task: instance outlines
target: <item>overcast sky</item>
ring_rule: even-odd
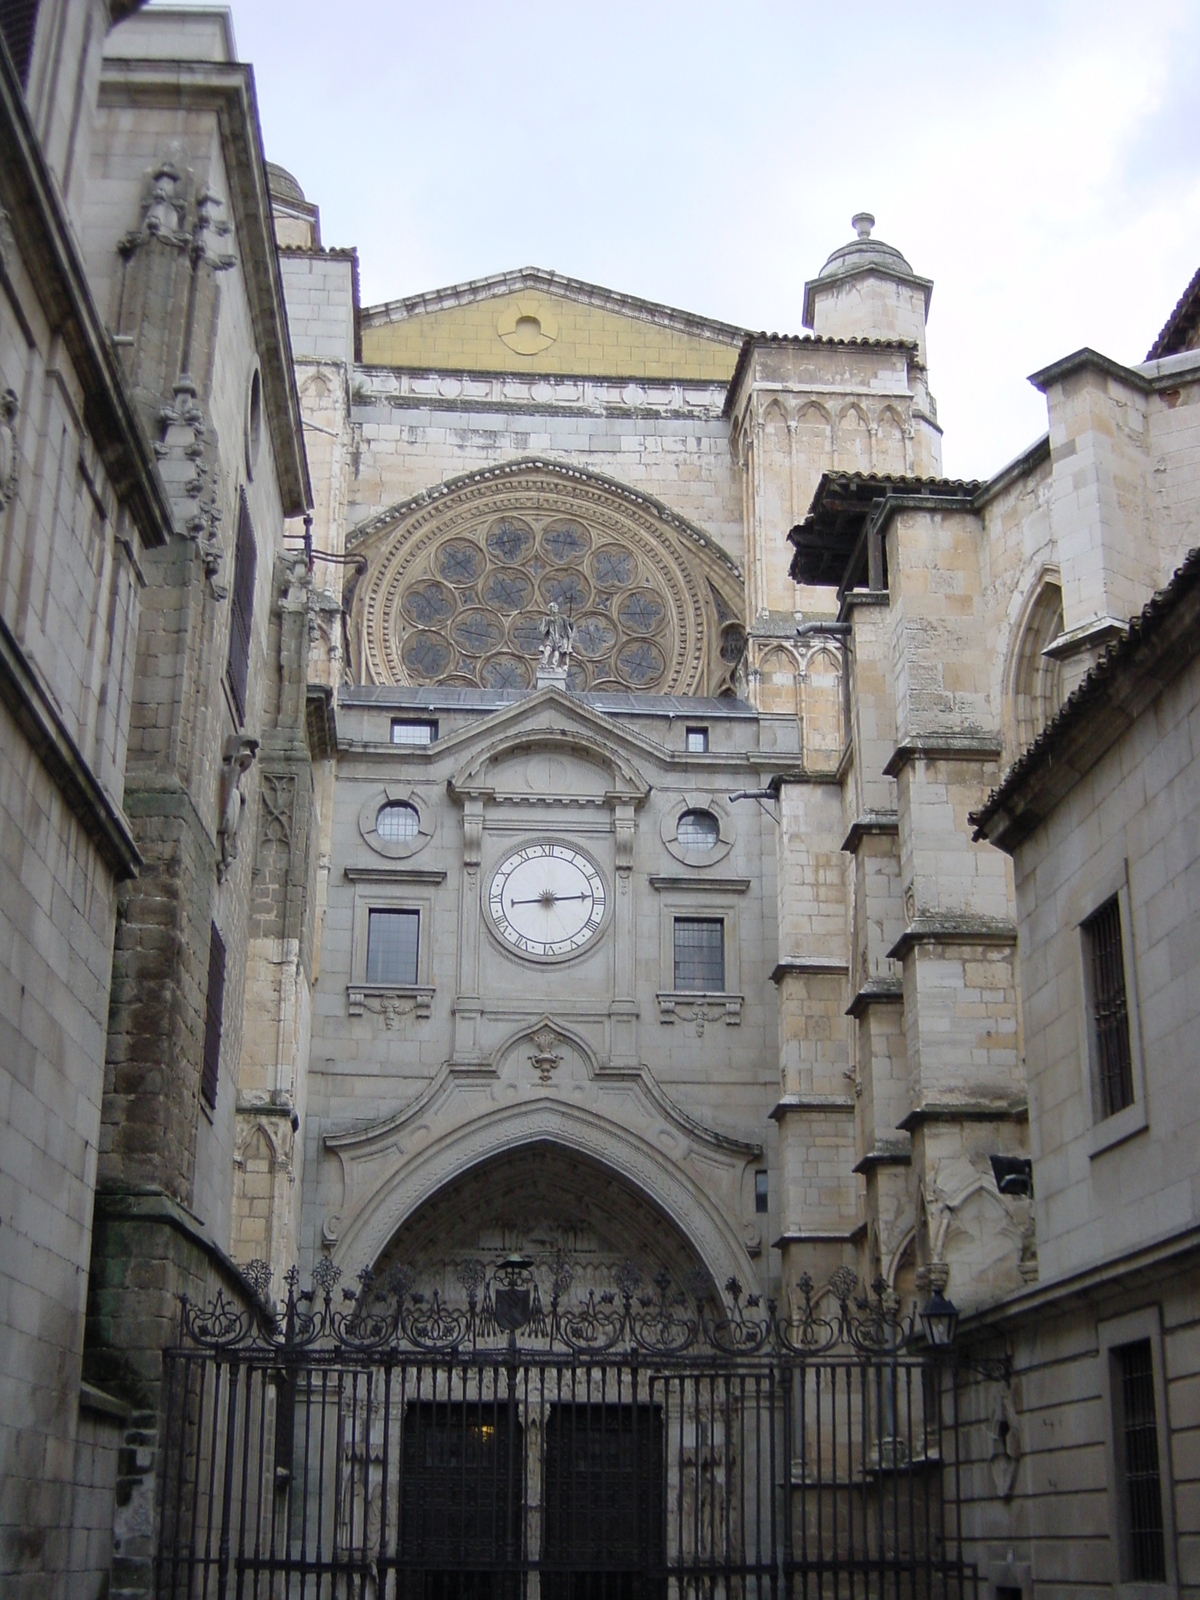
[[[755,329],[801,333],[803,284],[849,236],[853,211],[874,211],[878,233],[935,283],[929,330],[931,384],[938,401],[948,475],[988,476],[1044,431],[1044,404],[1026,374],[1086,343],[1123,362],[1140,361],[1200,261],[1200,4],[1190,3],[994,5],[690,3],[527,4],[336,0],[232,0],[239,55],[254,64],[267,156],[289,169],[321,211],[324,244],[358,246],[365,304],[531,263]]]

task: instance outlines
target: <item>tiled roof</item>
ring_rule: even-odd
[[[1195,332],[1200,321],[1200,269],[1191,280],[1166,323],[1147,353],[1146,361],[1156,360],[1179,352],[1186,348],[1186,339]]]
[[[1008,770],[999,786],[990,793],[983,806],[968,816],[977,840],[986,836],[987,826],[1029,791],[1038,777],[1045,776],[1081,725],[1103,707],[1115,712],[1114,695],[1123,683],[1136,677],[1139,669],[1156,662],[1159,651],[1167,651],[1173,641],[1166,636],[1167,627],[1187,598],[1200,587],[1200,547],[1191,550],[1167,586],[1154,594],[1140,613],[1131,620],[1126,635],[1106,648],[1102,656],[1034,742]],[[1103,731],[1089,751],[1094,763],[1124,730],[1130,720],[1128,710],[1124,718],[1110,717]],[[1027,835],[1043,819],[1041,813],[1015,816],[1008,831],[1014,839]],[[1184,642],[1187,660],[1200,649],[1200,636],[1190,628]],[[1166,681],[1161,671],[1154,671],[1152,682],[1157,689]]]

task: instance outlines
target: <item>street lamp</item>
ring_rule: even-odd
[[[959,1315],[957,1307],[943,1294],[941,1289],[935,1287],[920,1314],[920,1318],[929,1346],[946,1350],[953,1344]]]

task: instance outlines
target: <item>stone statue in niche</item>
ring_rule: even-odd
[[[541,624],[542,644],[540,658],[540,669],[554,672],[565,672],[569,665],[576,629],[574,623],[568,618],[562,617],[557,602],[551,601]]]
[[[245,797],[241,791],[241,781],[256,757],[259,741],[243,735],[233,735],[226,739],[223,749],[220,798],[221,810],[218,832],[220,856],[217,866],[217,882],[224,882],[238,854],[238,834],[245,805]]]

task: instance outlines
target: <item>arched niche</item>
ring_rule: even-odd
[[[568,686],[576,690],[709,694],[717,692],[729,675],[721,654],[723,630],[745,614],[741,571],[704,533],[654,500],[592,473],[533,459],[466,474],[377,515],[357,531],[348,545],[368,563],[352,597],[352,635],[359,676],[364,683],[470,685],[499,690],[529,689],[536,678],[543,616],[553,602],[576,626]]]
[[[1033,743],[1056,713],[1062,702],[1062,664],[1044,652],[1063,632],[1062,590],[1057,577],[1047,575],[1038,584],[1026,609],[1024,620],[1017,632],[1011,659],[1009,678],[1010,719],[1015,756]]]

